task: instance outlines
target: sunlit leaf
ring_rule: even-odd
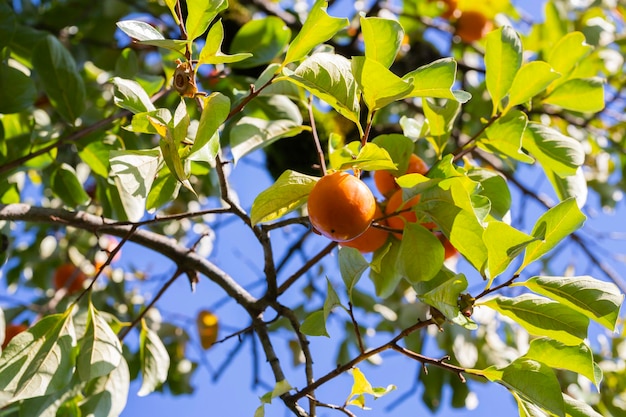
[[[603,80],[599,78],[588,78],[584,79],[572,79],[559,86],[543,99],[544,103],[561,107],[564,109],[581,112],[599,112],[605,107]]]
[[[531,334],[537,336],[546,336],[568,345],[580,345],[587,336],[589,321],[587,317],[575,310],[558,302],[532,294],[524,294],[513,298],[498,296],[482,302],[479,304],[487,306],[514,320]]]
[[[185,26],[188,38],[191,42],[203,34],[207,29],[217,15],[228,7],[228,0],[195,0],[187,2],[187,7],[188,11]]]
[[[497,30],[493,31],[486,36],[485,63],[486,73],[485,77],[487,89],[492,97],[493,108],[492,115],[495,115],[501,107],[501,101],[508,93],[512,85],[516,75],[521,66],[522,60],[522,46],[520,38],[513,28],[509,26],[505,26]]]
[[[224,54],[221,50],[222,43],[224,39],[224,30],[221,18],[220,20],[211,27],[207,36],[205,44],[200,53],[197,65],[208,64],[213,64],[232,63],[241,61],[252,56],[252,53],[238,53],[231,55]]]
[[[385,388],[381,387],[373,388],[359,368],[352,368],[353,383],[351,391],[346,402],[349,405],[355,405],[363,409],[368,409],[365,406],[365,399],[364,394],[372,395],[375,399],[383,396],[396,389],[395,385],[390,385]]]
[[[526,234],[503,222],[497,221],[493,221],[488,223],[483,236],[484,241],[488,251],[488,268],[485,273],[489,279],[487,286],[488,288],[494,279],[503,272],[504,272],[513,260],[522,254],[527,245],[535,240],[533,237]]]
[[[360,109],[357,84],[352,73],[350,61],[341,55],[319,52],[306,59],[298,66],[294,72],[285,77],[281,77],[276,80],[286,80],[304,88],[312,94],[329,104],[340,114],[358,125]]]
[[[230,46],[230,52],[238,55],[248,53],[252,53],[251,57],[239,62],[233,63],[232,67],[239,68],[245,68],[254,67],[269,63],[283,52],[291,37],[291,31],[280,18],[273,16],[269,16],[251,20],[243,25],[235,35]]]
[[[563,392],[563,397],[565,405],[565,410],[568,417],[602,417],[602,414],[598,413],[591,405],[581,401],[575,399],[564,393]]]
[[[370,266],[363,256],[357,249],[349,247],[341,247],[338,254],[339,269],[351,302],[352,300],[352,291],[357,282],[359,281],[364,271]]]
[[[575,174],[576,170],[584,163],[585,153],[583,148],[579,141],[565,135],[554,129],[539,123],[530,122],[528,126],[523,138],[523,146],[532,155],[544,166],[548,168],[556,174],[560,176],[566,176]]]
[[[115,95],[114,100],[115,104],[134,113],[140,113],[154,111],[155,108],[146,92],[136,81],[124,79],[119,77],[115,77],[111,80],[115,87]]]
[[[73,374],[75,359],[73,352],[76,342],[71,309],[64,313],[49,315],[43,318],[26,331],[20,333],[14,337],[3,352],[0,361],[0,408],[19,400],[52,394],[65,389]]]
[[[509,92],[509,97],[507,110],[517,105],[527,103],[534,97],[545,90],[551,82],[560,77],[559,73],[555,72],[550,65],[542,61],[533,61],[522,66],[515,76]]]
[[[55,168],[50,177],[50,185],[53,192],[62,199],[65,205],[73,208],[87,203],[90,199],[89,195],[86,192],[83,185],[78,179],[75,170],[70,165],[63,163]]]
[[[323,310],[317,310],[308,315],[302,323],[300,327],[300,330],[303,334],[311,336],[323,336],[330,337],[326,329],[326,324],[325,315]]]
[[[163,35],[151,25],[145,22],[134,20],[124,20],[116,23],[117,27],[130,37],[138,41],[163,40],[165,39]]]
[[[301,60],[316,46],[332,38],[335,34],[349,25],[348,19],[344,18],[330,17],[326,11],[328,5],[326,0],[316,0],[311,8],[307,18],[299,32],[290,44],[286,54],[283,66],[295,61]]]
[[[400,48],[404,33],[403,29],[399,22],[389,19],[377,17],[366,17],[362,15],[360,18],[360,22],[365,50],[365,56],[369,59],[376,61],[388,68],[393,63]]]
[[[394,292],[403,277],[399,270],[399,265],[398,261],[399,257],[400,243],[397,239],[393,239],[387,244],[386,249],[375,254],[372,260],[370,274],[370,278],[375,286],[376,295],[382,298],[387,298]]]
[[[137,221],[141,219],[145,212],[145,202],[159,167],[160,153],[158,150],[143,150],[139,151],[111,151],[110,156],[111,174],[114,178],[127,218],[131,221]]]
[[[118,366],[122,360],[122,346],[117,336],[106,321],[90,302],[88,310],[86,330],[80,345],[80,348],[77,360],[77,370],[82,380],[86,381],[109,374]]]
[[[612,331],[616,329],[619,312],[624,296],[615,284],[599,280],[589,276],[560,277],[536,276],[515,285],[522,285],[533,291],[556,300],[581,313]]]
[[[398,134],[383,134],[385,135],[380,135],[374,138],[372,142],[387,152],[391,158],[392,161],[398,165],[395,168],[390,170],[394,175],[400,175],[406,172],[411,154],[413,153],[414,147],[414,142],[406,136]]]
[[[523,398],[560,417],[565,417],[565,408],[559,383],[554,373],[550,367],[537,361],[524,358],[519,358],[507,366],[499,369],[493,367],[484,371],[484,375],[493,382],[499,382],[507,388],[516,392]]]
[[[565,238],[582,226],[586,218],[579,209],[574,199],[568,199],[551,208],[540,217],[535,224],[531,233],[533,237],[537,238],[537,241],[531,243],[527,246],[523,262],[517,272],[521,271],[529,264],[538,259],[552,249]]]
[[[413,88],[407,97],[424,97],[441,98],[453,100],[463,103],[467,102],[471,97],[469,93],[462,91],[456,91],[452,90],[456,80],[457,62],[452,58],[442,58],[422,66],[406,74],[401,78],[405,80],[412,79]]]
[[[413,223],[406,223],[402,234],[402,238],[399,255],[399,272],[412,284],[423,281],[427,281],[435,277],[443,265],[444,259],[444,249],[438,238],[430,231],[421,225]]]
[[[263,222],[270,221],[279,218],[303,205],[306,201],[311,190],[316,183],[318,178],[302,174],[295,171],[287,170],[279,177],[273,185],[259,194],[255,199],[252,205],[250,216],[253,225]]]
[[[602,378],[602,372],[598,366],[594,362],[592,350],[584,343],[577,345],[569,346],[555,340],[547,338],[538,338],[532,340],[528,351],[524,356],[525,358],[532,359],[554,368],[570,370],[586,377],[598,388]]]
[[[128,363],[123,357],[117,367],[109,374],[93,380],[89,382],[85,390],[86,397],[85,401],[80,404],[80,408],[84,416],[91,415],[101,417],[116,417],[120,415],[126,406],[130,385],[130,375]]]
[[[339,169],[359,168],[357,169],[366,170],[395,169],[396,166],[387,151],[376,144],[368,141],[360,150],[355,159],[345,163]]]
[[[217,91],[204,98],[204,106],[197,131],[196,137],[190,151],[190,154],[195,153],[208,144],[209,144],[220,126],[226,119],[230,110],[230,99]],[[215,143],[211,153],[217,153],[218,149],[219,143]]]
[[[142,384],[137,396],[146,396],[152,392],[167,380],[170,358],[166,348],[156,332],[142,325],[140,336],[140,356],[142,379]]]
[[[518,110],[512,110],[502,117],[498,119],[484,130],[486,137],[481,138],[477,143],[480,148],[504,157],[508,157],[526,163],[532,163],[535,161],[522,150],[522,140],[528,121],[528,116],[524,113]]]
[[[405,97],[412,91],[413,87],[412,80],[404,80],[398,77],[380,63],[367,58],[358,56],[352,58],[352,71],[356,80],[362,91],[363,98],[370,112],[380,109],[393,102],[401,99]]]
[[[566,80],[575,67],[590,53],[593,48],[586,43],[585,35],[581,32],[576,31],[569,33],[564,36],[553,46],[546,59],[547,63],[551,65],[554,70],[562,75],[563,79]]]

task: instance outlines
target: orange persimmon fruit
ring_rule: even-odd
[[[206,350],[212,346],[216,342],[219,329],[219,321],[218,316],[207,310],[202,310],[197,314],[196,322],[199,336],[202,348]]]
[[[69,295],[83,289],[83,284],[87,277],[80,269],[71,263],[65,263],[58,267],[55,272],[53,280],[54,289],[58,290],[65,287]]]
[[[376,209],[376,201],[372,193],[365,183],[355,176],[345,172],[338,171],[326,175],[317,182],[309,194],[307,206],[310,221],[313,227],[322,235],[334,241],[343,242],[351,240],[362,234],[370,225],[374,217]]]
[[[351,240],[341,243],[342,246],[354,248],[358,250],[362,253],[367,253],[374,252],[385,244],[389,235],[389,232],[383,229],[370,225],[364,233]],[[383,215],[382,211],[377,203],[374,219],[380,219]],[[387,225],[386,220],[381,220],[376,223],[383,225]]]
[[[413,197],[405,202],[403,200],[403,193],[401,189],[396,191],[388,200],[385,210],[385,214],[388,216],[387,221],[389,227],[399,230],[403,230],[407,222],[412,223],[417,222],[417,217],[415,212],[411,208],[417,204],[420,199],[419,195]],[[402,239],[402,233],[393,232],[398,239]]]
[[[373,178],[377,189],[382,195],[388,198],[400,188],[394,179],[396,178],[390,171],[384,170],[379,170],[374,172]],[[429,168],[423,160],[418,156],[413,153],[410,157],[406,173],[418,173],[424,175],[428,172]]]
[[[481,11],[467,10],[468,11],[463,11],[456,21],[455,29],[455,33],[463,42],[468,43],[474,42],[481,39],[493,29],[493,24]]]

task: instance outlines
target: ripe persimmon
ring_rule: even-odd
[[[493,29],[493,23],[480,11],[468,10],[461,13],[456,22],[455,34],[465,43],[469,43],[477,41],[481,39]]]
[[[71,263],[65,263],[57,268],[53,280],[53,285],[56,290],[63,288],[67,289],[68,294],[74,293],[83,289],[83,284],[87,277],[79,268]]]
[[[389,232],[383,229],[370,225],[364,233],[351,240],[341,243],[342,246],[351,247],[357,249],[362,253],[368,253],[373,252],[382,247],[387,240]],[[374,219],[382,218],[383,214],[377,203]],[[387,225],[386,220],[381,220],[377,222],[383,225]]]
[[[4,350],[11,340],[17,335],[22,332],[27,330],[29,327],[24,324],[17,324],[11,323],[6,326],[5,331],[5,335],[4,340],[2,344],[2,349]]]
[[[417,204],[420,199],[419,195],[413,197],[405,202],[403,200],[403,193],[401,189],[395,192],[389,199],[385,210],[385,214],[390,217],[387,218],[387,222],[390,227],[394,229],[403,230],[407,222],[412,223],[417,222],[417,217],[415,212],[411,208]],[[398,239],[402,239],[402,233],[397,233],[393,233]]]
[[[400,188],[394,179],[396,178],[390,171],[384,170],[379,170],[374,172],[374,180],[376,187],[382,195],[388,198]],[[411,154],[406,172],[407,174],[412,173],[418,173],[425,175],[429,169],[425,162],[418,156],[414,154]]]
[[[202,348],[206,350],[212,346],[216,342],[219,329],[219,321],[218,316],[207,310],[201,310],[198,314],[196,320],[197,328]]]
[[[308,196],[308,211],[311,224],[319,233],[334,241],[343,242],[354,239],[365,231],[370,225],[374,217],[376,209],[376,200],[366,184],[356,177],[346,172],[339,171],[323,176],[315,185]]]

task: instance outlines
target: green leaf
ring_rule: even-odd
[[[268,120],[253,117],[243,116],[230,131],[230,140],[231,150],[235,163],[244,156],[256,150],[264,147],[279,139],[294,136],[307,129],[301,125],[302,120],[288,120],[284,119]]]
[[[62,314],[55,314],[44,317],[27,330],[14,337],[3,352],[0,361],[0,408],[17,401],[40,396],[48,395],[65,389],[72,377],[75,359],[73,352],[76,342],[71,309]]]
[[[502,220],[509,212],[511,205],[511,194],[506,181],[503,176],[489,169],[477,168],[473,168],[466,173],[470,179],[480,183],[482,189],[479,191],[480,195],[488,198],[491,204],[491,210],[490,214],[498,220]]]
[[[463,91],[453,91],[452,89],[456,80],[457,62],[452,58],[442,58],[422,66],[408,73],[401,78],[404,80],[412,79],[413,84],[413,88],[407,97],[426,97],[450,99],[461,103],[465,103],[471,98],[470,94]]]
[[[29,417],[33,416],[42,417],[72,416],[77,415],[77,405],[73,400],[76,396],[81,395],[80,382],[78,377],[75,374],[70,382],[63,390],[57,391],[48,395],[25,399],[21,401],[19,410],[20,416]],[[65,409],[70,409],[69,414],[64,414]]]
[[[570,74],[581,61],[590,53],[593,48],[585,42],[585,35],[581,32],[576,31],[567,34],[560,39],[552,48],[547,56],[547,61],[552,67],[556,71],[562,75],[562,79],[566,80]]]
[[[221,125],[225,122],[230,110],[230,101],[228,97],[219,92],[215,92],[204,98],[204,106],[194,142],[189,153],[191,154],[195,153],[211,142],[211,140]],[[213,144],[213,147],[210,152],[215,155],[219,149],[219,142]]]
[[[300,326],[300,330],[303,334],[311,336],[323,336],[330,337],[326,329],[326,324],[325,315],[323,310],[317,310],[308,315]]]
[[[543,99],[543,103],[558,106],[564,109],[581,112],[589,112],[593,113],[601,111],[605,107],[604,96],[603,80],[599,78],[587,78],[583,79],[572,79],[559,86]]]
[[[137,42],[138,44],[145,45],[153,46],[170,50],[176,52],[184,57],[189,42],[184,40],[174,39],[157,39],[153,40],[146,40]]]
[[[412,80],[403,80],[394,74],[380,63],[361,56],[352,57],[352,71],[356,80],[362,91],[363,98],[370,112],[380,109],[393,102],[406,97],[412,91],[413,87]]]
[[[587,336],[587,330],[589,323],[588,318],[578,312],[559,302],[535,295],[529,294],[524,294],[513,298],[498,296],[479,303],[491,308],[512,319],[519,324],[531,334],[537,336],[546,336],[568,345],[580,345]]]
[[[207,29],[218,13],[228,8],[228,0],[195,0],[187,2],[188,15],[185,22],[185,26],[187,33],[187,37],[191,42],[203,34]]]
[[[123,357],[118,366],[109,374],[96,379],[89,382],[85,390],[86,398],[79,406],[83,416],[112,417],[120,416],[126,405],[128,397],[130,382],[130,374],[128,364]]]
[[[522,62],[522,46],[520,38],[513,28],[509,26],[505,26],[497,30],[493,31],[486,36],[485,63],[486,73],[485,77],[487,89],[492,98],[493,107],[492,116],[496,114],[501,107],[501,100],[506,96],[510,89]]]
[[[77,371],[82,381],[90,381],[91,379],[107,375],[111,372],[119,365],[122,360],[122,347],[118,338],[104,318],[95,308],[91,302],[89,305],[86,329],[81,343],[77,360]]]
[[[560,200],[565,200],[571,198],[575,199],[578,207],[581,208],[585,205],[588,193],[587,182],[582,167],[579,167],[576,171],[574,175],[563,177],[561,177],[545,169],[547,175],[554,188],[556,193]]]
[[[76,175],[75,170],[69,165],[64,163],[56,167],[57,168],[51,173],[50,180],[50,185],[52,190],[57,196],[61,198],[66,206],[74,208],[87,203],[90,199]]]
[[[435,277],[442,267],[444,260],[444,249],[438,238],[430,231],[421,225],[414,223],[406,223],[403,231],[400,249],[398,270],[412,284],[423,281],[428,281]]]
[[[359,281],[364,271],[370,266],[363,256],[357,249],[349,247],[340,247],[338,254],[338,259],[340,272],[348,293],[350,301],[352,302],[352,291],[357,282]]]
[[[273,16],[269,16],[263,18],[251,20],[243,25],[235,35],[230,46],[230,52],[238,55],[243,53],[252,52],[252,56],[242,61],[234,63],[231,66],[235,68],[249,68],[267,64],[283,52],[291,37],[291,31],[280,18]]]
[[[107,144],[102,141],[95,141],[90,143],[79,151],[79,155],[82,161],[86,163],[95,174],[104,178],[108,177],[110,167],[109,162],[109,152],[113,149],[112,145]]]
[[[341,165],[340,169],[346,169],[355,168],[363,170],[396,169],[396,166],[387,151],[376,144],[368,141],[360,150],[356,157],[356,158]]]
[[[385,250],[376,253],[372,260],[370,274],[370,278],[374,285],[377,296],[384,299],[393,294],[403,277],[399,270],[399,254],[401,242],[396,239],[392,239],[387,245]]]
[[[270,187],[259,194],[253,202],[250,214],[252,225],[273,220],[279,218],[301,206],[305,203],[311,190],[316,183],[318,178],[302,174],[291,170],[286,170]]]
[[[326,297],[324,303],[323,309],[324,317],[324,321],[327,322],[330,314],[335,307],[341,307],[345,309],[341,303],[339,298],[336,292],[329,279],[326,277],[327,285],[327,290]]]
[[[619,311],[625,297],[615,284],[602,281],[589,276],[560,277],[536,276],[515,285],[522,285],[533,291],[556,300],[581,313],[612,331],[616,330],[617,321],[619,317]]]
[[[444,268],[443,267],[431,281],[418,283],[413,285],[419,299],[423,302],[435,308],[439,311],[449,320],[469,330],[474,330],[478,327],[473,321],[461,313],[458,303],[460,294],[467,290],[468,282],[464,274],[456,274]]]
[[[253,56],[251,53],[239,53],[232,55],[224,54],[221,50],[222,43],[224,39],[224,30],[221,18],[211,28],[207,36],[205,44],[200,53],[197,66],[204,64],[218,64],[239,62]]]
[[[592,406],[584,402],[574,399],[563,392],[563,397],[565,404],[565,410],[567,414],[567,417],[602,417],[602,415],[592,408]]]
[[[376,17],[367,17],[360,15],[360,23],[365,51],[365,56],[369,59],[376,61],[388,68],[392,65],[399,51],[404,35],[404,30],[398,21],[389,19]]]
[[[531,233],[532,236],[538,239],[527,246],[523,262],[516,273],[517,275],[529,264],[538,259],[553,248],[565,238],[582,226],[586,218],[579,209],[574,199],[568,199],[556,205],[543,214],[537,221]]]
[[[486,287],[489,288],[494,279],[508,268],[511,262],[523,252],[527,245],[536,240],[532,237],[501,221],[493,221],[488,223],[484,233],[483,237],[488,253],[488,267],[485,272],[489,280]]]
[[[338,113],[359,126],[360,109],[357,84],[352,73],[350,61],[341,55],[320,52],[313,55],[302,62],[293,73],[279,78],[275,81],[286,80],[305,89],[315,96],[332,106]]]
[[[29,109],[35,101],[37,93],[34,82],[25,74],[21,71],[5,64],[0,69],[0,114],[6,114],[17,113]]]
[[[163,108],[159,108],[154,110],[145,112],[137,113],[132,117],[131,125],[124,128],[128,130],[137,133],[145,133],[153,135],[160,132],[155,128],[154,123],[151,119],[155,119],[164,125],[168,125],[171,121],[173,117],[169,109]]]
[[[519,417],[549,417],[546,411],[545,411],[533,403],[523,398],[516,392],[511,392],[514,398],[517,403],[519,413]]]
[[[498,382],[517,393],[526,400],[560,417],[565,417],[565,408],[559,383],[552,369],[546,365],[536,361],[524,358],[518,358],[506,367],[501,369],[497,369],[493,367],[484,371],[487,378],[493,382]]]
[[[142,378],[142,384],[137,396],[146,396],[152,392],[167,380],[170,358],[166,348],[156,332],[142,325],[140,336],[140,357]]]
[[[404,174],[407,170],[410,157],[414,149],[414,141],[403,135],[393,133],[395,134],[386,134],[375,137],[372,142],[387,152],[393,162],[398,165],[393,169],[389,169],[390,172],[397,176]]]
[[[540,338],[531,340],[528,352],[523,357],[538,361],[552,368],[565,369],[579,374],[584,376],[592,382],[598,390],[602,377],[602,372],[599,367],[595,364],[593,357],[593,352],[584,342],[578,345],[570,346],[549,338]]]
[[[111,80],[115,87],[115,94],[114,101],[117,106],[128,110],[135,114],[139,113],[155,111],[156,109],[145,91],[136,81],[115,77]]]
[[[534,97],[545,90],[549,86],[551,82],[560,77],[559,73],[555,72],[550,65],[542,61],[533,61],[522,66],[515,76],[509,92],[509,98],[507,107],[507,111],[517,105],[527,103]]]
[[[535,161],[521,150],[522,144],[522,140],[528,121],[528,116],[524,113],[518,110],[512,110],[502,117],[499,118],[485,129],[486,137],[479,138],[477,145],[482,149],[501,156],[515,159],[525,163],[532,163]]]
[[[165,40],[164,36],[157,30],[151,25],[145,22],[134,20],[127,20],[123,21],[116,22],[116,26],[130,37],[138,41]]]
[[[140,220],[143,216],[145,212],[145,202],[159,167],[160,153],[158,150],[142,150],[138,151],[111,151],[110,156],[111,172],[117,188],[128,220],[135,222]]]
[[[583,147],[580,142],[568,136],[566,136],[554,129],[539,123],[531,122],[528,125],[523,137],[523,145],[526,150],[537,159],[543,167],[561,177],[574,175],[579,167],[583,165],[585,158],[585,153]]]
[[[312,7],[308,16],[301,29],[289,46],[282,66],[302,59],[316,46],[325,42],[331,38],[337,33],[348,26],[349,22],[347,18],[338,18],[329,16],[326,11],[329,3],[325,0],[317,0]]]
[[[70,53],[60,42],[56,37],[50,35],[38,42],[33,51],[32,63],[38,74],[44,89],[53,107],[67,122],[73,124],[85,109],[86,97],[85,85],[77,68],[74,59]]]
[[[446,146],[455,121],[460,111],[460,103],[456,101],[448,100],[441,105],[434,103],[427,99],[423,99],[422,103],[424,114],[428,122],[428,135],[426,138],[432,145],[438,156],[442,155]]]
[[[152,185],[146,200],[146,210],[150,211],[161,207],[177,197],[181,183],[172,175],[167,175],[167,170],[161,170],[160,174],[158,174]]]
[[[365,406],[365,399],[364,394],[372,395],[375,399],[383,396],[396,389],[395,385],[390,385],[385,388],[381,387],[373,388],[360,369],[355,367],[356,368],[352,368],[353,384],[350,393],[346,402],[347,405],[355,405],[363,409],[368,409]]]
[[[430,188],[423,192],[420,204],[416,208],[425,212],[438,226],[456,249],[479,271],[483,271],[487,266],[487,249],[483,241],[484,228],[477,218],[471,199],[465,184],[469,179],[462,177],[455,177],[439,181],[436,186]]]

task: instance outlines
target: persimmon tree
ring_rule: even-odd
[[[351,416],[366,406],[366,397],[387,395],[395,386],[375,388],[368,381],[368,361],[385,352],[416,366],[425,404],[436,411],[445,386],[452,388],[452,405],[462,408],[476,383],[500,384],[509,390],[522,416],[616,416],[625,413],[624,338],[620,313],[625,281],[609,268],[610,256],[597,245],[603,237],[582,226],[597,208],[617,207],[622,192],[626,133],[624,89],[624,7],[597,0],[580,9],[565,1],[547,1],[539,24],[508,2],[436,1],[374,2],[361,12],[345,6],[337,16],[327,3],[207,0],[158,2],[0,2],[0,155],[3,286],[23,296],[3,299],[2,336],[6,336],[0,360],[0,408],[6,416],[82,415],[118,416],[125,407],[131,379],[141,379],[140,396],[166,387],[172,395],[191,392],[190,377],[204,368],[177,366],[191,355],[186,348],[191,339],[204,349],[224,349],[250,338],[259,351],[258,366],[268,368],[273,379],[252,416],[263,416],[265,404],[279,400],[296,416],[314,416],[320,406]],[[213,285],[249,318],[234,331],[220,329],[220,310],[178,311],[195,319],[185,326],[155,313],[173,281],[187,279],[191,287]],[[224,221],[240,223],[261,251],[262,278],[253,288],[210,256],[211,238],[218,242]],[[128,241],[169,258],[173,272],[154,295],[138,297],[143,287],[122,266]],[[275,181],[244,207],[228,177],[250,158],[261,153]],[[349,205],[326,212],[354,188],[364,184],[379,198],[359,214]],[[321,177],[344,170],[351,186],[337,181],[310,199],[322,220],[309,221],[306,201]],[[334,403],[317,392],[350,372],[354,382],[343,403]],[[328,337],[337,349],[336,367],[326,366],[311,340]],[[376,233],[377,244],[368,247],[352,238],[364,231]],[[276,342],[289,337],[293,358],[277,355]],[[386,177],[386,188],[377,192],[373,176]],[[540,191],[527,178],[542,178],[547,186]],[[343,332],[328,332],[329,320]],[[286,262],[299,266],[285,275]],[[338,227],[351,230],[339,238]],[[278,249],[277,236],[287,243]]]

